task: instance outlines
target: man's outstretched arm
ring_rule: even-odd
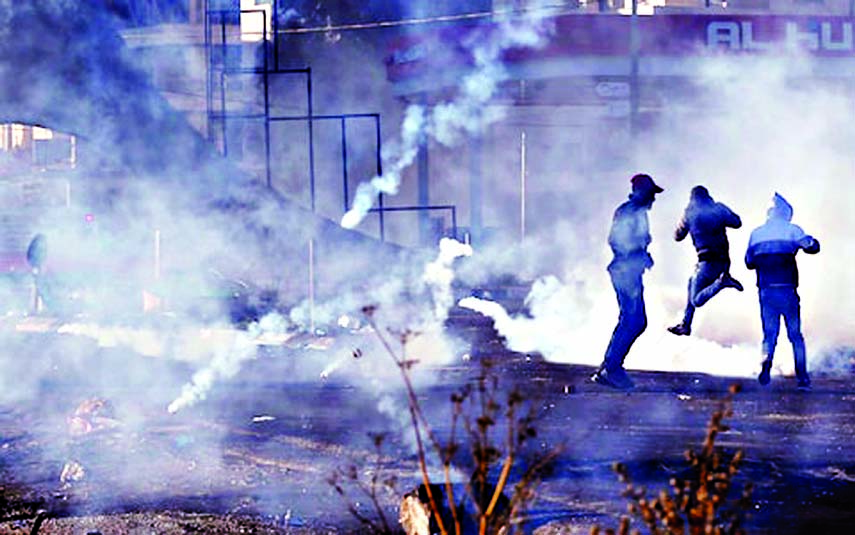
[[[719,204],[723,209],[725,226],[737,229],[742,226],[741,218],[734,212],[730,208],[723,204],[719,203]]]

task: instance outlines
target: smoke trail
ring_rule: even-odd
[[[401,173],[411,165],[417,154],[420,141],[426,120],[424,107],[416,105],[410,105],[405,112],[405,118],[401,127],[401,146],[384,152],[383,157],[386,170],[383,175],[373,177],[370,181],[359,184],[350,210],[342,217],[341,226],[345,228],[355,228],[364,218],[373,205],[375,198],[380,194],[396,194],[401,180]]]
[[[451,286],[455,276],[452,266],[455,259],[472,254],[472,247],[449,238],[442,238],[436,257],[429,262],[423,254],[405,259],[397,265],[373,276],[371,280],[364,280],[349,288],[338,289],[334,298],[312,304],[305,301],[289,310],[289,319],[297,325],[308,326],[310,316],[319,324],[333,324],[358,311],[367,304],[376,305],[384,323],[399,330],[418,328],[423,329],[432,324],[441,325],[447,316],[448,310],[454,303]],[[428,302],[431,298],[433,302],[432,314]]]
[[[276,313],[270,313],[249,325],[246,331],[231,329],[216,329],[196,327],[185,325],[174,331],[167,331],[154,329],[104,326],[94,323],[67,323],[56,329],[59,334],[82,336],[95,340],[100,347],[126,347],[141,355],[151,357],[167,357],[180,361],[196,362],[208,361],[207,365],[195,373],[190,382],[184,385],[180,396],[170,403],[168,409],[170,413],[174,413],[203,399],[218,380],[235,377],[244,362],[255,357],[259,345],[267,341],[280,338],[287,329],[286,319]]]
[[[169,413],[175,413],[204,399],[217,380],[230,378],[237,374],[243,362],[255,358],[258,340],[265,334],[280,333],[284,331],[285,322],[283,317],[276,313],[270,313],[248,327],[246,331],[236,331],[232,344],[217,347],[212,359],[208,365],[194,374],[192,380],[182,388],[181,395],[169,404],[168,409]]]
[[[332,301],[314,305],[314,318],[322,318],[321,322],[330,323],[338,317],[340,326],[350,322],[343,319],[369,302],[377,305],[376,314],[385,325],[400,331],[410,331],[414,334],[408,339],[408,351],[413,352],[422,361],[434,365],[448,362],[455,352],[455,344],[447,338],[444,328],[444,322],[454,301],[452,285],[456,275],[452,267],[457,258],[473,255],[471,246],[449,238],[442,238],[436,258],[425,264],[420,273],[393,273],[362,291],[342,292]],[[347,354],[339,356],[328,363],[320,373],[322,380],[343,368],[352,358]],[[309,304],[303,303],[290,311],[290,319],[296,323],[305,325],[309,312]],[[374,378],[382,371],[365,366],[359,371],[362,376]],[[378,345],[374,350],[383,351]]]
[[[440,241],[438,253],[434,259],[423,264],[422,272],[392,274],[375,293],[374,286],[361,293],[357,292],[341,295],[335,301],[321,305],[327,320],[332,317],[331,311],[346,313],[367,302],[378,303],[374,316],[382,334],[390,326],[394,331],[407,332],[406,342],[397,348],[399,358],[417,361],[418,365],[409,370],[410,378],[417,390],[432,385],[438,379],[433,367],[449,363],[462,348],[456,341],[450,338],[444,328],[444,322],[454,301],[452,286],[455,276],[453,265],[456,259],[473,254],[471,246],[445,237]],[[356,376],[364,389],[375,397],[377,411],[389,418],[407,448],[415,453],[416,445],[406,401],[400,397],[403,386],[397,366],[391,366],[386,350],[370,332],[367,338],[355,336],[349,341],[359,348],[359,358],[353,358],[350,350],[345,354],[334,356],[321,372],[321,380],[329,379],[333,374]],[[305,310],[292,310],[292,318],[300,319]],[[415,290],[416,302],[410,302],[412,295]],[[394,336],[388,340],[394,344]]]
[[[472,256],[472,247],[449,238],[443,238],[439,245],[440,251],[436,260],[426,265],[424,272],[423,279],[432,292],[434,303],[434,312],[436,320],[441,324],[447,317],[449,309],[454,303],[451,285],[454,279],[454,272],[451,266],[455,259],[462,256]]]
[[[459,88],[459,95],[455,100],[439,104],[428,112],[421,105],[411,105],[407,108],[401,130],[401,144],[384,155],[384,173],[358,185],[352,208],[342,217],[341,226],[345,228],[354,228],[364,219],[379,193],[396,194],[401,180],[401,173],[410,166],[418,153],[419,145],[427,135],[445,146],[455,146],[462,136],[475,134],[504,117],[504,111],[499,108],[491,108],[487,106],[494,96],[500,83],[509,77],[501,59],[502,52],[512,48],[521,47],[535,48],[545,45],[549,29],[546,10],[539,9],[542,2],[536,2],[532,9],[519,18],[504,18],[493,32],[473,32],[463,43],[471,52],[474,63],[474,71],[464,77]]]

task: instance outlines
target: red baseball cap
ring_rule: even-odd
[[[655,183],[649,174],[636,174],[631,178],[631,182],[633,191],[647,191],[655,193],[660,193],[665,190]]]

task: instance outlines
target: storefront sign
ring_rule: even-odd
[[[658,15],[639,17],[637,21],[638,37],[638,54],[643,57],[678,57],[711,54],[773,54],[804,53],[817,57],[855,57],[855,17],[788,15],[717,15]],[[571,63],[577,58],[625,57],[631,55],[631,17],[616,15],[564,15],[554,19],[553,30],[545,47],[512,49],[503,52],[502,59],[506,65],[533,63],[546,60],[564,60]],[[394,44],[387,59],[388,75],[394,81],[421,76],[448,67],[468,68],[473,65],[471,51],[464,45],[478,41],[470,37],[476,32],[485,36],[499,28],[487,23],[445,28],[405,37]],[[609,92],[615,88],[603,86],[602,91]]]
[[[771,33],[768,28],[763,29],[772,34],[765,38],[759,37],[762,32],[755,31],[755,21],[712,21],[707,24],[707,46],[713,49],[724,49],[734,51],[770,51],[781,48],[792,50],[839,52],[853,52],[853,23],[840,21],[784,21],[782,32]]]

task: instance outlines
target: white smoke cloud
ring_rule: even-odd
[[[571,188],[578,202],[544,232],[532,232],[521,246],[483,247],[465,268],[466,281],[483,281],[496,274],[511,274],[524,280],[551,274],[536,281],[528,298],[530,317],[511,316],[494,304],[469,298],[460,303],[491,316],[513,350],[542,353],[552,361],[598,365],[617,318],[617,304],[605,270],[608,259],[605,238],[612,210],[625,198],[629,176],[637,170],[650,172],[666,189],[650,212],[655,266],[645,277],[649,327],[628,355],[627,366],[635,369],[690,370],[726,375],[752,375],[759,361],[760,327],[753,275],[740,264],[750,229],[762,223],[769,196],[779,190],[795,207],[794,221],[822,241],[823,251],[816,257],[800,257],[804,327],[811,364],[825,345],[853,345],[855,287],[846,283],[855,246],[850,236],[855,217],[847,191],[855,139],[848,89],[813,82],[810,62],[762,60],[734,64],[720,58],[707,60],[699,84],[707,94],[683,108],[669,100],[662,124],[638,138],[637,168],[590,161],[582,181],[564,173],[582,166],[557,148],[544,159],[550,169],[561,169],[561,182],[540,185],[545,189]],[[284,327],[255,325],[244,332],[209,327],[208,322],[179,315],[177,330],[113,327],[99,321],[128,317],[140,321],[139,285],[153,288],[153,231],[160,230],[165,310],[218,288],[201,282],[197,291],[168,272],[200,273],[220,263],[245,270],[251,281],[271,280],[284,293],[295,266],[269,254],[305,237],[274,203],[262,204],[251,216],[258,225],[283,226],[290,232],[276,240],[236,230],[245,213],[224,215],[204,208],[204,199],[187,192],[192,176],[181,182],[130,180],[115,202],[117,237],[99,251],[115,259],[128,257],[130,264],[105,270],[106,279],[130,284],[123,299],[100,292],[94,317],[78,318],[59,332],[95,339],[100,347],[62,345],[55,359],[44,358],[40,345],[11,339],[0,356],[3,400],[38,400],[43,378],[54,378],[70,368],[91,382],[74,385],[82,390],[105,391],[128,406],[140,402],[140,383],[165,406],[178,410],[201,400],[255,358],[259,339]],[[291,309],[291,320],[306,325],[311,311],[318,322],[334,322],[343,313],[354,314],[362,305],[378,302],[382,324],[421,330],[408,344],[408,356],[420,360],[413,377],[421,387],[436,380],[429,367],[450,362],[458,349],[440,326],[449,304],[452,262],[440,251],[433,283],[424,262],[401,260],[401,265],[382,265],[379,278],[346,268],[371,252],[344,252],[328,263],[353,289],[323,301]],[[451,146],[501,119],[503,112],[492,104],[498,84],[508,76],[498,58],[510,46],[537,46],[545,37],[545,20],[508,21],[486,40],[470,43],[477,68],[463,82],[458,98],[430,109],[415,105],[406,110],[399,145],[384,155],[385,174],[361,186],[353,205],[356,213],[369,211],[377,192],[396,193],[403,171],[414,162],[422,135]],[[727,290],[698,312],[692,338],[676,338],[664,330],[680,318],[694,258],[689,243],[675,244],[670,238],[692,185],[706,183],[715,197],[737,210],[746,227],[730,233],[735,275],[746,284],[745,294]],[[378,409],[392,418],[407,412],[391,390],[399,387],[397,371],[368,333],[352,339],[365,355],[354,360],[348,347],[317,354],[312,373],[295,373],[289,380],[316,381],[320,369],[335,363],[330,373],[370,379],[353,383],[378,393]],[[49,262],[64,252],[79,256],[94,227],[73,232],[63,220],[45,226],[50,242]],[[112,368],[86,369],[106,349],[124,347],[141,354],[191,362],[200,367],[192,378],[184,366],[160,366],[158,361],[130,355]],[[503,224],[514,209],[492,202],[487,194],[485,224]],[[39,92],[32,102],[68,102],[72,92],[60,89]],[[776,362],[784,373],[792,366],[788,343],[782,331]],[[150,473],[165,481],[161,467],[139,462],[129,474]],[[112,233],[107,218],[96,212],[102,237]],[[497,145],[488,156],[501,161],[510,152]],[[199,148],[188,142],[170,154],[191,154]],[[89,122],[99,124],[104,108],[94,105]],[[440,183],[443,166],[437,165],[430,180]],[[8,31],[0,9],[0,34]],[[341,225],[356,226],[355,214]],[[185,203],[165,202],[170,197],[185,199]],[[224,311],[216,310],[215,320],[224,320]],[[103,259],[81,255],[96,265]],[[800,76],[810,84],[792,83]]]
[[[455,278],[454,263],[456,259],[473,255],[471,246],[449,238],[442,238],[437,255],[433,260],[424,263],[420,275],[391,271],[386,278],[366,287],[337,295],[334,299],[318,303],[314,307],[314,316],[330,324],[335,320],[342,326],[360,325],[350,318],[364,306],[371,304],[377,307],[373,313],[384,328],[390,328],[397,332],[408,332],[406,350],[427,367],[442,365],[452,361],[459,349],[459,343],[448,336],[444,325],[449,310],[454,304],[453,283]],[[377,377],[388,378],[389,369],[385,366],[376,367],[371,363],[384,358],[385,349],[377,342],[366,343],[364,337],[354,338],[352,343],[364,353],[374,353],[373,358],[360,360],[358,376],[372,378],[369,382],[377,391],[384,391],[389,387],[386,381],[376,382]],[[349,353],[343,353],[332,357],[321,372],[321,378],[326,379],[334,373],[353,373],[349,369],[357,365]],[[304,324],[311,313],[309,304],[304,302],[290,311],[290,317],[296,324]],[[414,373],[424,385],[432,382],[432,373]]]
[[[282,316],[276,313],[269,313],[256,322],[251,323],[245,331],[231,331],[231,341],[227,343],[219,343],[213,346],[214,353],[209,363],[203,368],[195,372],[191,381],[183,387],[180,396],[170,403],[167,410],[171,413],[175,413],[201,400],[205,399],[208,393],[217,381],[234,377],[240,370],[243,363],[256,357],[259,341],[266,335],[277,335],[285,332],[287,324]]]
[[[699,311],[701,330],[718,342],[749,344],[759,359],[760,327],[754,273],[745,268],[743,258],[751,230],[764,222],[771,197],[778,190],[795,206],[793,221],[818,238],[824,247],[819,256],[798,255],[803,327],[807,340],[809,361],[814,361],[828,346],[853,344],[851,324],[840,311],[852,309],[852,287],[840,283],[846,278],[843,267],[855,250],[844,230],[853,222],[852,212],[835,195],[853,165],[850,145],[855,139],[855,128],[847,119],[852,101],[834,82],[799,84],[794,80],[814,75],[815,65],[807,58],[792,57],[785,59],[758,58],[747,62],[734,62],[720,58],[706,61],[702,81],[715,97],[704,120],[694,119],[676,109],[673,113],[684,121],[663,127],[657,134],[661,141],[642,157],[652,162],[678,147],[679,162],[669,162],[668,177],[680,177],[685,193],[675,198],[680,211],[688,199],[688,189],[695,183],[708,185],[713,196],[735,209],[742,216],[743,228],[729,233],[734,274],[746,284],[745,294],[727,291]],[[654,254],[661,269],[652,273],[652,280],[670,281],[685,300],[685,283],[672,282],[674,273],[665,273],[674,263],[675,244],[669,240],[669,229],[658,227],[660,239]],[[792,368],[790,345],[782,328],[775,361],[783,367]],[[674,213],[673,200],[659,218],[651,211],[651,221]]]
[[[664,188],[649,213],[653,241],[650,250],[656,265],[644,276],[648,328],[631,349],[625,365],[630,368],[670,371],[693,371],[721,375],[752,377],[759,370],[761,333],[755,274],[744,267],[743,257],[751,230],[764,222],[771,195],[778,190],[795,206],[794,222],[819,239],[823,248],[818,256],[798,255],[803,331],[807,340],[809,368],[820,373],[824,354],[829,348],[852,345],[853,298],[851,285],[845,285],[847,260],[855,252],[847,231],[854,218],[841,192],[852,165],[851,145],[855,140],[850,97],[835,81],[800,83],[795,80],[812,78],[816,65],[806,58],[698,58],[699,73],[694,95],[669,101],[657,124],[641,133],[633,149],[633,165],[612,166],[602,171],[594,161],[595,176],[606,178],[596,185],[583,178],[573,190],[574,208],[518,246],[482,249],[466,277],[482,281],[494,274],[510,273],[536,280],[528,299],[530,317],[508,315],[496,304],[466,298],[461,304],[491,316],[512,349],[541,352],[553,361],[599,365],[618,317],[618,306],[605,269],[611,257],[606,240],[612,213],[629,191],[629,177],[636,172],[649,172]],[[732,273],[746,285],[743,293],[728,288],[696,312],[692,337],[676,337],[664,330],[681,320],[686,300],[686,286],[697,258],[689,240],[676,244],[672,235],[687,203],[691,187],[706,184],[714,198],[725,203],[742,216],[743,228],[727,231],[731,247]],[[791,346],[782,325],[774,363],[779,373],[793,373]],[[565,167],[566,154],[548,153],[548,169]],[[572,184],[542,184],[543,189],[567,190]],[[546,177],[532,177],[533,184]]]
[[[364,218],[373,206],[375,198],[380,194],[396,194],[401,181],[401,173],[412,164],[418,152],[419,144],[426,120],[424,107],[416,105],[410,105],[405,112],[405,117],[401,126],[401,142],[400,146],[384,149],[383,157],[385,170],[383,175],[376,176],[368,182],[363,182],[358,185],[352,205],[349,211],[342,217],[341,226],[345,228],[355,228]]]
[[[535,282],[527,299],[530,315],[510,315],[499,303],[473,297],[463,298],[458,305],[481,313],[493,319],[496,330],[507,340],[508,347],[515,351],[541,354],[550,361],[598,366],[602,361],[604,352],[617,319],[617,307],[614,296],[608,301],[606,288],[591,289],[572,284],[564,284],[554,277],[546,277]],[[666,312],[656,300],[662,296],[648,290],[646,297],[649,328],[633,346],[625,362],[626,368],[645,370],[697,372],[719,375],[750,377],[759,370],[759,350],[749,345],[726,346],[700,336],[678,339],[663,329],[669,320]]]
[[[455,276],[452,267],[454,260],[460,257],[472,255],[472,247],[449,238],[443,238],[439,244],[439,255],[434,261],[426,265],[423,277],[424,281],[432,291],[433,296],[435,317],[440,323],[447,318],[448,311],[454,304],[453,294],[451,286]]]
[[[508,78],[508,74],[501,60],[501,54],[508,49],[518,47],[540,47],[546,43],[550,27],[546,10],[539,9],[544,2],[536,2],[532,9],[518,18],[504,18],[493,32],[474,32],[463,44],[471,51],[475,69],[464,77],[459,88],[459,93],[453,101],[440,103],[429,110],[420,105],[411,105],[407,108],[401,130],[401,143],[384,155],[384,174],[359,185],[351,208],[342,218],[341,225],[345,228],[354,228],[364,219],[379,194],[396,194],[401,180],[401,174],[415,159],[424,136],[429,136],[445,146],[450,147],[458,144],[462,136],[480,133],[488,126],[502,119],[505,115],[502,108],[487,106],[495,96],[500,83]]]

